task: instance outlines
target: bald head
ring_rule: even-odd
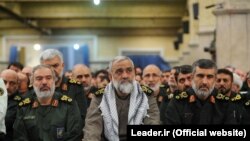
[[[17,73],[13,70],[9,69],[4,70],[2,71],[0,76],[3,80],[5,84],[6,88],[8,92],[8,95],[12,95],[17,91],[18,87],[18,77]]]
[[[151,65],[147,65],[144,69],[143,72],[143,76],[144,76],[150,72],[153,72],[160,76],[161,76],[161,72],[162,73],[160,69],[160,68],[153,64],[149,64]]]
[[[86,90],[86,91],[90,89],[91,85],[92,75],[91,76],[91,71],[86,65],[80,64],[78,64],[74,66],[72,70],[72,77],[76,79],[77,81],[82,82],[83,87],[84,85],[84,90]]]
[[[77,64],[73,67],[72,71],[73,75],[79,72],[80,71],[85,71],[91,73],[90,69],[85,65],[83,64]]]
[[[146,66],[143,71],[143,80],[144,84],[148,86],[152,89],[154,90],[156,96],[157,93],[158,95],[159,87],[160,89],[161,79],[161,75],[162,73],[160,69],[155,65],[151,64],[147,66]]]

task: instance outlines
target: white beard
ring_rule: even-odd
[[[152,86],[148,86],[154,91],[156,91],[160,89],[160,87],[161,83],[159,82],[157,83],[155,84],[157,85]]]
[[[34,90],[35,92],[37,97],[41,99],[45,99],[51,97],[52,97],[53,93],[54,95],[55,88],[55,84],[53,84],[50,90],[46,91],[40,91],[39,88],[35,87],[34,86]]]
[[[113,84],[116,90],[118,90],[120,92],[125,96],[129,94],[133,91],[134,87],[133,89],[133,82],[136,80],[134,80],[131,82],[119,82],[113,79],[112,82],[113,80]]]

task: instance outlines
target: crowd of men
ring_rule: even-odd
[[[55,49],[47,49],[40,54],[40,64],[33,68],[24,66],[18,62],[10,63],[8,67],[0,73],[0,100],[1,104],[0,113],[0,141],[54,141],[59,140],[66,141],[101,141],[105,140],[114,141],[123,141],[127,140],[127,125],[193,125],[239,125],[250,124],[250,75],[232,67],[218,68],[214,62],[208,59],[200,59],[196,61],[191,65],[183,65],[174,67],[170,70],[162,70],[154,64],[150,64],[143,69],[136,67],[131,59],[125,56],[116,56],[106,68],[93,73],[89,67],[83,64],[76,64],[70,71],[63,71],[64,65],[62,53]]]

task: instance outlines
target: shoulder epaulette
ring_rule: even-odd
[[[102,88],[98,89],[95,93],[94,92],[95,96],[100,96],[104,94],[105,88]]]
[[[80,82],[75,79],[71,79],[73,78],[69,79],[69,83],[73,84],[77,84],[80,85],[82,83]]]
[[[160,87],[163,88],[166,86],[161,84]]]
[[[245,102],[245,106],[250,106],[250,100],[249,100]]]
[[[149,96],[152,94],[153,94],[153,90],[147,86],[143,85],[141,85],[142,91]]]
[[[21,101],[18,105],[21,107],[28,105],[31,103],[31,99],[29,98],[25,98],[25,99]]]
[[[71,103],[72,102],[72,98],[70,98],[70,97],[66,95],[61,95],[63,96],[59,99],[62,101],[67,103]]]
[[[231,101],[238,101],[242,99],[241,95],[240,94],[236,94],[232,99],[231,97]]]
[[[226,100],[227,101],[231,99],[229,97],[224,95],[220,93],[218,93],[215,97],[216,99],[221,100]]]
[[[225,96],[223,94],[219,93],[216,95],[216,99],[223,100]]]
[[[188,94],[186,92],[182,92],[178,94],[175,96],[175,99],[184,99],[188,98]]]
[[[21,101],[22,100],[21,96],[18,96],[18,95],[14,97],[14,100],[17,101]]]
[[[166,92],[169,93],[171,92],[169,87],[168,89],[167,87]]]

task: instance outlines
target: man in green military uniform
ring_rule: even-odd
[[[58,50],[52,49],[48,49],[44,51],[43,51],[40,56],[40,63],[42,64],[51,66],[54,70],[56,74],[56,92],[59,92],[68,96],[75,100],[76,100],[77,103],[79,107],[82,119],[82,126],[84,127],[86,113],[87,111],[87,102],[83,89],[82,84],[74,79],[69,79],[64,76],[63,77],[63,72],[64,64],[62,55]]]
[[[72,72],[72,78],[76,79],[79,83],[80,81],[84,89],[83,90],[85,94],[85,96],[87,100],[87,104],[89,107],[89,104],[91,100],[92,99],[88,96],[91,95],[92,89],[92,85],[91,80],[92,82],[92,76],[90,68],[83,64],[77,64],[73,67]]]
[[[167,108],[166,113],[165,123],[168,124],[235,124],[237,123],[233,115],[233,109],[229,108],[232,103],[228,102],[229,103],[219,102],[216,96],[218,94],[214,88],[215,82],[216,80],[217,68],[214,62],[210,60],[206,59],[201,59],[194,62],[193,67],[192,78],[192,88],[180,93],[176,94],[173,99],[169,104]]]
[[[7,112],[6,113],[5,119],[6,133],[4,141],[12,141],[13,139],[13,127],[12,129],[15,119],[16,119],[17,107],[18,104],[21,99],[20,95],[18,92],[18,76],[16,72],[13,70],[7,69],[2,71],[0,76],[3,80],[5,84],[7,90],[8,96]]]
[[[107,85],[105,89],[102,89],[96,92],[94,97],[92,99],[87,115],[86,120],[86,124],[84,130],[84,141],[94,140],[97,141],[101,141],[102,139],[106,139],[110,141],[123,141],[127,140],[127,125],[154,124],[160,124],[159,111],[156,101],[153,95],[152,96],[153,91],[145,86],[141,87],[139,83],[137,83],[135,79],[135,75],[134,66],[132,60],[127,57],[123,56],[117,56],[110,62],[109,67],[109,71],[113,80]]]
[[[37,65],[33,70],[32,80],[33,84],[34,92],[33,97],[22,100],[19,104],[19,108],[16,120],[14,124],[14,141],[56,141],[60,140],[75,141],[80,141],[82,137],[81,131],[82,127],[79,123],[81,123],[81,119],[79,110],[77,105],[75,101],[66,95],[62,95],[61,93],[55,92],[55,82],[56,78],[55,73],[51,67],[44,65]]]

